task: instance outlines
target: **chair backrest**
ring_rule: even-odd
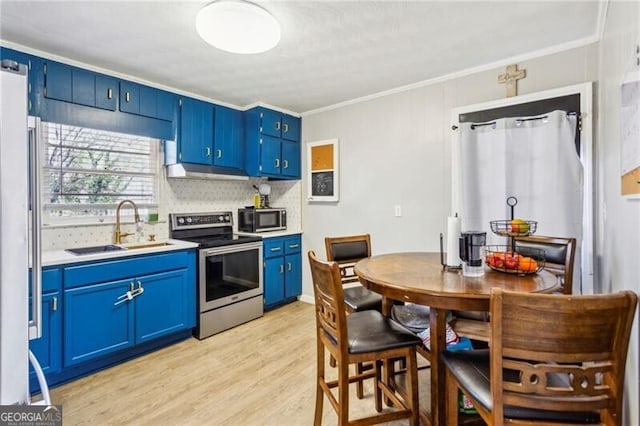
[[[369,234],[358,235],[337,237],[325,237],[326,256],[328,261],[334,261],[338,264],[341,276],[341,280],[343,284],[360,281],[358,277],[355,273],[353,268],[355,264],[360,260],[371,256],[371,243]]]
[[[563,294],[572,294],[573,280],[574,262],[576,247],[576,238],[570,238],[532,235],[525,237],[515,237],[515,244],[516,252],[526,255],[529,248],[537,249],[541,249],[545,251],[545,269],[550,271],[561,277],[562,287]]]
[[[343,291],[339,268],[336,262],[326,262],[318,259],[313,251],[309,251],[308,255],[311,271],[315,302],[316,323],[318,334],[318,338],[329,339],[328,344],[341,346],[339,344],[347,339],[346,316],[344,308],[344,300]]]
[[[491,363],[491,385],[494,419],[503,419],[504,406],[568,412],[599,410],[602,424],[621,424],[625,365],[632,323],[637,303],[637,295],[629,290],[617,293],[583,296],[549,295],[511,292],[493,288],[491,295],[491,321],[492,337],[490,345]]]

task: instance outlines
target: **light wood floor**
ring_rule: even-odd
[[[63,420],[65,425],[133,425],[137,424],[174,425],[311,425],[313,421],[315,398],[315,323],[313,306],[302,302],[296,302],[267,313],[263,317],[201,341],[193,338],[64,385],[51,390],[53,404],[63,404]],[[351,410],[352,418],[375,413],[372,391],[370,386],[365,388],[365,397],[362,401],[355,399],[355,385],[352,385]],[[336,425],[337,419],[329,402],[325,397],[323,425]],[[423,404],[428,396],[423,393],[420,398]],[[421,392],[426,388],[421,382]]]

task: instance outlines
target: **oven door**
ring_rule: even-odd
[[[199,311],[204,312],[241,301],[250,298],[263,295],[262,242],[247,243],[199,250]]]

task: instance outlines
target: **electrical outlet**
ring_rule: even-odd
[[[402,215],[402,210],[400,205],[395,205],[394,207],[394,211],[395,217],[401,217]]]

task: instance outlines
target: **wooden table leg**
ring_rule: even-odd
[[[446,420],[445,415],[445,370],[441,364],[440,355],[445,349],[446,345],[446,333],[445,328],[447,311],[442,309],[435,309],[431,306],[430,311],[430,344],[431,366],[431,413],[432,425],[444,425]]]
[[[384,375],[383,379],[388,386],[393,387],[394,384],[392,380],[393,372],[393,364],[388,360],[383,361],[383,367]],[[383,296],[382,299],[382,314],[390,319],[391,316],[391,311],[393,304],[393,300]],[[392,401],[383,394],[384,400],[385,405],[392,406]]]

